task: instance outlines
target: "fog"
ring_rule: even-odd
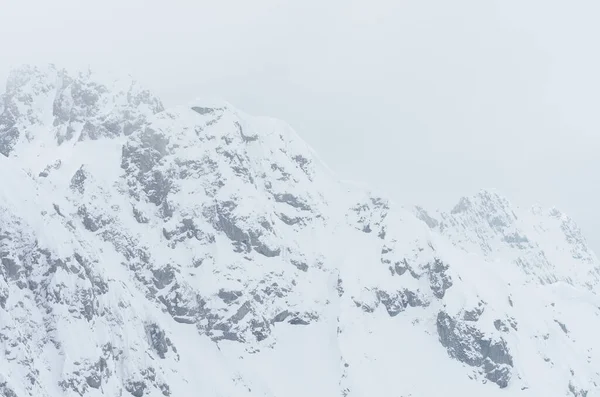
[[[600,132],[600,53],[598,49],[600,5],[597,1],[404,0],[256,1],[99,1],[0,1],[0,77],[3,81],[11,65],[52,62],[70,68],[103,68],[130,74],[155,91],[167,105],[184,103],[196,97],[221,98],[250,113],[286,119],[342,178],[362,181],[403,204],[448,209],[462,196],[472,194],[483,188],[494,188],[519,205],[555,205],[574,217],[596,249],[600,253],[600,187],[598,183]]]

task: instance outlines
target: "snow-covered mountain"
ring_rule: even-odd
[[[0,395],[9,397],[108,396],[290,397],[321,396],[369,397],[379,395],[404,397],[455,396],[600,396],[600,297],[600,263],[571,219],[555,209],[520,210],[492,191],[461,199],[449,213],[429,213],[422,208],[406,209],[361,188],[340,182],[285,122],[247,115],[225,103],[197,103],[165,110],[159,99],[130,79],[114,79],[88,72],[76,74],[52,67],[22,67],[11,74],[0,103],[0,353]]]

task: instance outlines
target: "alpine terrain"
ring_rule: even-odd
[[[449,212],[429,212],[421,208],[407,209],[356,185],[340,182],[288,125],[275,119],[249,116],[225,103],[195,103],[165,110],[159,98],[130,79],[115,79],[86,72],[73,74],[57,68],[25,66],[11,72],[0,101],[0,395],[4,397],[114,396],[133,397],[367,397],[378,396],[415,397],[453,396],[470,397],[600,397],[600,263],[572,219],[556,209],[517,209],[497,193],[486,191],[461,199]]]

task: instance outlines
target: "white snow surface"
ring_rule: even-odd
[[[169,109],[130,78],[114,80],[87,72],[74,75],[55,67],[24,66],[11,73],[0,107],[0,397],[108,396],[321,397],[538,396],[600,397],[600,263],[573,220],[556,209],[520,209],[490,190],[462,199],[449,213],[407,209],[356,184],[340,181],[288,125],[278,120],[247,115],[226,103],[197,102]]]

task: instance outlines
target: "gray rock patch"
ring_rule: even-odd
[[[437,317],[437,329],[440,343],[445,347],[450,357],[470,366],[479,368],[487,379],[495,383],[501,388],[507,387],[511,377],[511,372],[513,365],[513,360],[505,341],[502,339],[494,340],[486,336],[476,328],[463,322],[454,319],[444,312],[440,311]]]

